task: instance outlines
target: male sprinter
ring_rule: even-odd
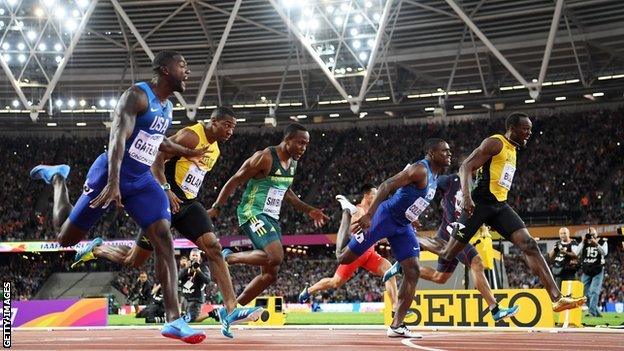
[[[382,276],[384,272],[391,267],[391,263],[376,252],[373,244],[363,255],[361,255],[357,260],[350,264],[339,265],[332,278],[328,277],[322,279],[313,285],[303,289],[299,296],[299,302],[302,303],[306,302],[310,299],[310,295],[320,291],[331,289],[336,289],[342,286],[351,279],[359,268],[363,268],[377,276]],[[377,189],[371,184],[364,184],[361,188],[362,199],[358,205],[354,205],[341,195],[335,196],[343,208],[341,223],[337,237],[336,248],[338,255],[344,246],[342,238],[349,238],[350,224],[359,219],[369,208],[374,198],[377,193]],[[396,279],[389,279],[385,281],[385,286],[392,302],[393,309],[396,309],[397,303],[397,290]]]
[[[374,244],[383,238],[387,238],[395,257],[400,263],[404,276],[398,294],[398,306],[392,322],[387,331],[387,337],[398,337],[421,338],[422,335],[414,333],[405,326],[404,319],[413,299],[419,274],[419,267],[418,258],[420,250],[414,229],[411,224],[428,206],[435,196],[438,174],[442,173],[451,163],[451,154],[449,146],[443,139],[433,138],[425,142],[424,150],[426,154],[425,158],[407,166],[404,170],[383,182],[369,209],[359,220],[355,221],[353,228],[354,235],[338,259],[341,264],[348,264],[353,262]]]
[[[237,299],[240,304],[245,305],[250,302],[275,281],[283,258],[283,251],[280,226],[278,222],[283,199],[287,201],[298,211],[308,214],[317,226],[321,226],[329,219],[322,211],[300,200],[290,187],[293,182],[298,161],[304,154],[310,141],[309,133],[303,125],[294,122],[285,128],[283,140],[279,145],[269,147],[255,153],[245,161],[239,170],[227,181],[209,212],[211,216],[216,217],[228,199],[239,185],[247,183],[245,191],[237,208],[237,212],[240,228],[252,241],[255,250],[235,253],[228,249],[222,250],[227,263],[261,266],[261,273],[251,281]]]
[[[162,336],[179,339],[188,343],[199,343],[205,339],[205,333],[191,329],[180,315],[177,292],[178,277],[170,228],[169,202],[164,192],[149,170],[159,150],[195,159],[205,153],[203,149],[194,150],[184,147],[165,138],[165,133],[172,121],[172,105],[168,98],[173,92],[184,92],[185,82],[190,72],[185,59],[176,51],[162,51],[156,55],[152,63],[154,75],[152,81],[138,83],[124,92],[115,110],[110,134],[109,151],[100,155],[92,165],[87,175],[83,193],[73,208],[70,202],[65,181],[69,173],[69,165],[37,166],[31,172],[31,178],[40,179],[54,186],[54,199],[53,222],[57,229],[62,222],[57,240],[63,247],[72,246],[80,242],[111,203],[124,208],[141,227],[156,249],[155,263],[157,279],[162,285],[167,322],[161,332]]]
[[[528,115],[516,112],[509,115],[506,120],[506,131],[504,135],[496,134],[483,140],[480,146],[474,150],[462,164],[459,171],[462,195],[462,213],[459,221],[461,225],[455,227],[454,234],[440,255],[445,260],[452,260],[460,253],[483,223],[487,224],[523,251],[528,265],[532,272],[538,276],[553,302],[553,311],[558,312],[580,306],[585,302],[586,297],[576,298],[563,296],[553,278],[552,274],[535,241],[529,233],[524,223],[513,209],[506,202],[516,169],[516,151],[525,147],[531,135],[532,123]],[[476,184],[473,188],[472,174],[478,171]]]
[[[232,333],[228,330],[231,322],[258,318],[262,308],[236,308],[237,304],[228,268],[221,254],[221,247],[214,231],[213,223],[206,210],[197,198],[206,174],[212,170],[220,155],[219,142],[224,143],[232,136],[236,123],[236,114],[228,107],[218,107],[212,112],[209,125],[200,122],[180,130],[170,140],[191,149],[205,149],[199,165],[184,157],[177,156],[164,152],[159,152],[152,167],[153,174],[163,187],[169,199],[172,215],[172,227],[187,239],[195,243],[206,255],[211,274],[222,294],[225,308],[219,310],[219,316],[223,327],[221,331],[224,336],[232,338]],[[133,247],[101,245],[102,241],[99,237],[90,245],[76,255],[76,262],[85,262],[91,259],[101,257],[123,265],[138,267],[150,256],[153,250],[149,240],[141,234]],[[205,318],[199,316],[198,311],[192,312],[187,311],[186,316],[191,322],[199,322]]]
[[[472,244],[468,244],[455,259],[448,260],[438,257],[437,270],[424,266],[420,266],[420,278],[440,284],[444,284],[452,275],[460,261],[469,268],[476,288],[488,304],[489,309],[495,322],[515,315],[520,307],[514,305],[510,308],[500,308],[492,292],[484,272],[483,261]],[[438,254],[450,238],[449,229],[451,229],[451,224],[456,222],[461,212],[460,200],[462,199],[460,181],[458,174],[438,176],[438,189],[443,193],[441,202],[443,213],[443,219],[434,240],[422,237],[418,238],[422,248]],[[397,261],[384,275],[384,282],[395,274],[400,273],[400,266]]]

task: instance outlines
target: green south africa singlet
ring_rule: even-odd
[[[272,157],[272,165],[270,173],[267,177],[259,179],[250,179],[248,182],[240,203],[237,208],[237,213],[240,226],[259,214],[264,214],[278,220],[280,213],[282,201],[286,192],[293,181],[298,161],[292,160],[288,169],[284,169],[279,160],[275,147],[269,147]]]

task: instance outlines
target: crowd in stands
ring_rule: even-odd
[[[564,113],[534,118],[533,135],[526,150],[519,152],[517,169],[509,201],[526,218],[544,215],[562,216],[567,224],[586,223],[622,223],[624,219],[624,109],[575,113]],[[367,182],[378,184],[423,156],[422,145],[427,137],[442,137],[451,145],[454,161],[451,171],[455,171],[460,161],[486,137],[504,130],[504,118],[494,118],[457,122],[331,130],[312,130],[310,146],[298,166],[293,190],[309,203],[324,209],[332,218],[323,228],[314,228],[308,217],[294,211],[288,204],[283,204],[281,221],[283,234],[306,233],[334,233],[339,226],[340,210],[333,196],[343,193],[356,202],[360,185]],[[0,173],[0,241],[55,240],[55,232],[51,224],[53,187],[28,179],[28,171],[37,164],[67,163],[73,167],[67,182],[72,203],[79,197],[89,166],[98,155],[106,150],[108,137],[38,139],[0,136],[0,148],[5,156]],[[207,208],[212,204],[223,184],[253,152],[267,146],[277,144],[281,139],[281,130],[263,128],[256,131],[235,134],[230,141],[220,145],[221,157],[214,168],[206,177],[199,199]],[[280,279],[268,292],[286,296],[287,300],[293,301],[304,285],[333,274],[336,259],[330,254],[324,256],[287,256]],[[15,283],[16,298],[31,298],[50,272],[67,270],[72,255],[61,254],[54,260],[36,256],[27,266],[17,254],[0,267],[1,273]],[[331,301],[378,301],[384,288],[379,279],[359,273],[346,287],[324,296]],[[99,236],[110,239],[135,237],[140,228],[121,210],[112,207],[89,233],[90,238]],[[603,301],[613,300],[624,301],[621,268],[624,255],[620,252],[607,257],[608,274],[605,278]],[[240,187],[214,223],[218,236],[239,235],[235,209],[245,187]],[[539,284],[520,258],[512,256],[506,257],[510,287],[533,287]],[[253,269],[231,266],[235,290],[239,293],[256,273]],[[116,278],[115,285],[122,291],[128,291],[140,271],[125,269]],[[426,230],[436,227],[440,216],[439,206],[435,203],[420,219]],[[212,296],[217,299],[214,284],[209,288]],[[101,264],[98,269],[110,268],[116,270],[115,266]]]
[[[621,185],[624,160],[624,110],[597,110],[592,112],[558,114],[551,116],[534,118],[533,135],[526,150],[519,152],[518,166],[509,201],[525,217],[531,218],[535,215],[561,215],[569,223],[609,223],[622,221],[624,210],[624,196]],[[334,196],[341,193],[356,201],[360,185],[366,182],[378,184],[423,156],[422,145],[427,137],[435,136],[444,138],[452,147],[454,163],[450,171],[456,171],[460,161],[486,137],[504,130],[504,118],[450,122],[449,124],[433,123],[405,126],[390,126],[340,130],[315,130],[311,132],[311,143],[298,168],[293,188],[306,201],[325,210],[333,218],[323,228],[315,228],[307,216],[296,212],[287,204],[283,205],[281,220],[283,233],[334,233],[339,225],[340,212]],[[0,172],[4,190],[0,197],[0,241],[31,240],[53,240],[55,236],[51,225],[52,189],[41,182],[29,181],[28,174],[29,169],[39,163],[66,163],[72,166],[68,186],[72,203],[79,197],[89,165],[101,153],[106,150],[107,137],[35,139],[29,138],[0,138],[0,145],[9,156]],[[223,184],[254,151],[281,141],[281,129],[258,129],[258,131],[235,134],[229,141],[220,145],[222,157],[206,178],[198,199],[207,207],[211,205]],[[90,232],[90,237],[133,238],[140,229],[123,211],[112,208]],[[242,185],[228,203],[215,223],[218,235],[239,235],[235,209],[244,189]],[[435,205],[420,218],[426,230],[435,227],[439,219],[439,207]]]

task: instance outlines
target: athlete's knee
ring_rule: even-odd
[[[482,260],[479,256],[475,256],[472,260],[470,267],[473,271],[478,272],[483,272],[485,268]]]
[[[219,242],[217,238],[213,235],[208,234],[204,234],[199,240],[198,245],[205,253],[209,260],[216,260],[223,256],[221,256],[222,247]]]
[[[433,275],[432,280],[432,281],[438,284],[443,284],[447,282],[450,276],[451,275],[439,272],[437,272]]]
[[[535,239],[528,235],[520,241],[520,245],[519,246],[522,251],[528,254],[540,254],[539,247]]]
[[[267,261],[267,265],[270,266],[274,267],[278,267],[282,264],[283,260],[283,255],[268,255]]]
[[[418,279],[420,275],[420,269],[418,263],[414,261],[414,262],[409,261],[404,264],[401,265],[402,267],[403,274],[404,278],[413,281]]]
[[[357,257],[351,250],[347,248],[340,255],[338,259],[339,264],[349,264],[353,262],[357,259]]]
[[[331,279],[329,283],[329,287],[332,289],[337,289],[341,287],[345,283],[342,279],[334,277],[334,278]]]

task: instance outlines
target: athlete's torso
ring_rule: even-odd
[[[516,147],[502,135],[497,134],[490,137],[500,140],[503,146],[500,152],[489,159],[478,171],[475,187],[472,193],[473,200],[477,203],[501,203],[507,200],[508,193],[511,188],[513,179],[516,169]]]
[[[418,219],[418,217],[429,205],[435,195],[437,184],[437,176],[432,172],[428,161],[424,159],[416,162],[416,164],[421,164],[427,168],[427,183],[426,187],[422,189],[418,189],[415,184],[409,184],[398,189],[389,199],[385,201],[385,205],[394,220],[403,225],[407,225]]]
[[[182,199],[190,200],[196,198],[200,189],[207,172],[211,171],[220,156],[220,150],[217,142],[209,143],[205,133],[205,126],[201,123],[196,124],[185,128],[197,135],[199,141],[195,149],[200,149],[208,146],[208,150],[202,158],[201,167],[199,167],[194,163],[183,157],[174,157],[167,162],[165,168],[165,174],[173,192]]]
[[[146,93],[148,101],[148,107],[143,113],[136,116],[135,125],[132,134],[126,141],[125,151],[122,162],[120,172],[120,177],[124,179],[132,179],[142,177],[148,172],[155,159],[166,132],[172,121],[172,106],[171,102],[167,100],[164,104],[156,97],[148,83],[144,82],[140,82],[135,85]],[[107,162],[107,152],[104,157],[97,158],[103,162]]]
[[[451,174],[449,175],[442,175],[438,177],[438,189],[440,189],[442,193],[441,207],[443,212],[443,225],[445,226],[458,220],[462,210],[461,206],[462,196],[460,177],[456,174]]]
[[[253,217],[259,214],[265,214],[275,219],[279,219],[282,201],[286,192],[294,180],[297,165],[297,161],[291,159],[290,166],[286,169],[282,166],[274,146],[269,147],[272,158],[272,164],[270,172],[266,177],[258,179],[250,179],[248,182],[240,203],[237,208],[237,212],[239,224],[243,224]]]

